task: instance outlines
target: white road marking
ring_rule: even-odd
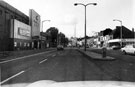
[[[51,56],[54,57],[57,55],[55,54],[53,55]]]
[[[39,53],[26,56],[20,57],[13,59],[0,62],[0,64],[10,62],[15,60],[24,59],[25,58],[34,56],[46,53],[53,52],[51,51],[46,51],[48,52],[43,52]]]
[[[6,79],[1,82],[0,81],[0,85],[16,77],[25,72],[26,71],[22,71]]]
[[[46,59],[43,60],[38,63],[40,64],[44,62],[48,60]]]
[[[128,65],[132,66],[134,64],[131,63]]]

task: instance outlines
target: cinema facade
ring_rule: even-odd
[[[29,17],[23,13],[18,10],[7,3],[3,1],[0,1],[0,51],[5,51],[22,50],[33,49],[37,49],[41,48],[40,31],[40,15],[32,9],[30,9],[29,14],[30,12]]]

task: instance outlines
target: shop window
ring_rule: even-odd
[[[34,46],[34,42],[32,42],[32,49]]]
[[[30,47],[30,43],[28,43],[27,46]]]
[[[24,47],[26,47],[26,43],[24,43]]]
[[[14,42],[14,47],[17,47],[17,42]]]
[[[21,41],[20,43],[20,47],[22,45]]]

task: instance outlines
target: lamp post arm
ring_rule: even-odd
[[[77,5],[81,5],[86,6],[85,4],[80,3],[76,3]]]
[[[97,3],[89,3],[84,6],[93,5],[97,5]]]
[[[44,22],[49,21],[50,22],[52,20],[43,20],[42,23],[42,33],[43,31],[43,24]]]
[[[122,46],[122,38],[123,40],[122,33],[123,33],[122,30],[122,21],[120,20],[115,19],[112,21],[119,21],[121,25],[120,34],[121,41],[120,45]]]

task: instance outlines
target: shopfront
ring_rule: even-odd
[[[15,19],[12,19],[11,22],[11,30],[10,34],[11,32],[10,36],[13,41],[13,50],[27,50],[32,48],[32,44],[31,33],[31,27],[30,26],[19,21]]]

